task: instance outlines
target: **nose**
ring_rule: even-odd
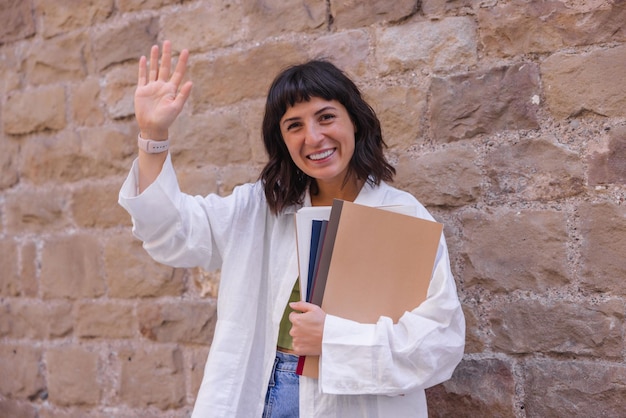
[[[315,124],[308,124],[305,131],[305,144],[314,146],[320,143],[324,136],[323,132],[323,128]]]

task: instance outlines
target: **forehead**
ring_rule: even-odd
[[[336,100],[328,100],[317,97],[312,97],[310,100],[297,102],[292,106],[288,106],[281,120],[283,120],[287,118],[304,116],[309,113],[314,113],[322,109],[329,107],[339,110],[345,110],[344,106]]]

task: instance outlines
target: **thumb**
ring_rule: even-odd
[[[312,310],[316,307],[316,305],[303,301],[295,301],[297,302],[292,302],[289,304],[292,309],[303,313],[308,312]]]

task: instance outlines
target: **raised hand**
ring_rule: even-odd
[[[145,56],[141,57],[139,62],[138,81],[134,98],[136,119],[143,139],[164,140],[168,138],[168,130],[182,109],[191,92],[192,82],[188,81],[181,85],[186,70],[189,51],[183,50],[180,54],[175,69],[171,73],[172,61],[170,41],[164,41],[161,59],[159,64],[159,48],[156,44],[151,48],[149,66]]]

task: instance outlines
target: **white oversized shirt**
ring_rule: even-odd
[[[201,267],[206,270],[222,269],[217,305],[217,324],[192,418],[261,418],[267,388],[274,360],[280,322],[298,273],[294,215],[297,207],[290,207],[278,216],[271,214],[260,182],[238,186],[227,198],[212,194],[205,197],[187,195],[180,191],[169,154],[159,177],[142,194],[137,195],[137,161],[119,192],[119,203],[132,215],[134,235],[143,241],[144,248],[158,262],[175,267]],[[362,324],[327,314],[324,327],[319,380],[300,376],[300,416],[327,418],[407,418],[428,417],[424,389],[447,380],[462,358],[464,348],[465,324],[449,262],[448,251],[442,234],[427,298],[421,305],[403,315],[397,324],[382,316],[376,324]],[[433,220],[426,209],[411,195],[383,183],[379,186],[365,185],[354,202],[370,206],[411,205],[417,207],[417,217]],[[304,205],[311,205],[308,194]]]

